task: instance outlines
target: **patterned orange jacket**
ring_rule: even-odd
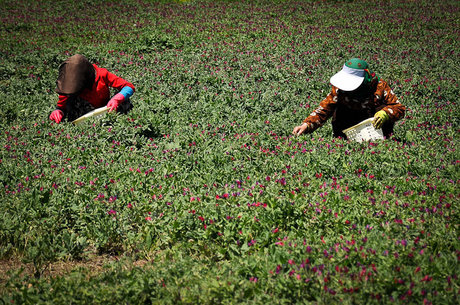
[[[388,84],[383,80],[375,78],[371,83],[371,87],[370,96],[361,103],[357,103],[349,100],[337,87],[333,86],[330,93],[327,96],[320,104],[303,122],[311,125],[310,133],[311,132],[322,126],[329,118],[333,116],[335,111],[339,108],[343,109],[346,108],[350,111],[363,114],[368,118],[373,116],[378,110],[384,110],[389,116],[392,123],[404,117],[406,108],[400,102]],[[350,122],[349,127],[350,127],[359,122]]]

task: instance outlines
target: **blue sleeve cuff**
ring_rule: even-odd
[[[118,93],[121,93],[125,98],[126,99],[127,99],[132,96],[132,95],[134,92],[132,88],[128,86],[123,87],[122,90]]]

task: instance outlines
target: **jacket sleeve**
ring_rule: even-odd
[[[128,86],[129,87],[134,91],[135,91],[135,88],[133,84],[127,81],[120,77],[119,77],[112,73],[108,71],[107,70],[106,78],[107,76],[108,85],[118,90],[120,90],[124,87]]]
[[[337,105],[337,88],[333,86],[331,91],[324,100],[320,102],[320,104],[302,123],[307,123],[312,125],[313,131],[320,127],[332,116]]]
[[[385,81],[381,80],[377,86],[376,97],[382,100],[384,107],[380,110],[384,110],[389,116],[392,122],[394,122],[404,117],[406,108],[405,106],[401,104],[397,97],[389,86]]]
[[[57,104],[57,109],[61,110],[65,112],[66,110],[66,106],[68,97],[64,95],[59,95],[58,101]]]

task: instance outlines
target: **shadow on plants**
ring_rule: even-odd
[[[139,135],[147,138],[161,138],[162,136],[162,134],[158,128],[150,125],[151,126],[147,126],[147,128],[143,130],[139,133]]]

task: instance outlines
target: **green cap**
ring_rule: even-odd
[[[358,58],[352,58],[345,63],[345,67],[346,66],[353,69],[368,69],[369,67],[369,66],[366,61],[363,60]]]
[[[353,58],[347,61],[346,61],[341,70],[333,76],[332,76],[330,81],[332,85],[333,85],[344,91],[352,91],[358,88],[363,82],[366,83],[371,82],[376,75],[369,70],[369,66],[366,61],[358,58]]]

